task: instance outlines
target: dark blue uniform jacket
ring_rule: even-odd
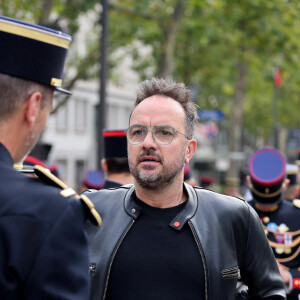
[[[60,195],[61,189],[49,186],[33,178],[27,176],[13,169],[13,161],[7,149],[0,142],[0,300],[26,299],[30,300],[41,299],[64,299],[81,300],[88,299],[89,289],[88,265],[89,265],[86,235],[84,231],[84,212],[80,201],[72,197],[64,197]]]

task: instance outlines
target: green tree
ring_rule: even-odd
[[[274,120],[272,106],[274,95],[273,70],[276,65],[280,68],[283,78],[283,85],[278,94],[278,124],[283,127],[294,127],[299,125],[298,109],[299,105],[300,57],[299,21],[300,7],[298,1],[276,0],[271,1],[259,0],[248,0],[242,1],[230,0],[110,0],[109,19],[109,62],[110,78],[117,83],[118,75],[114,71],[123,57],[130,55],[133,59],[133,67],[143,79],[153,75],[172,78],[183,81],[188,84],[198,86],[200,91],[197,102],[201,108],[223,109],[228,117],[229,146],[231,151],[243,151],[242,135],[246,133],[265,139],[267,143],[271,141]],[[72,65],[73,74],[68,81],[69,89],[79,79],[88,79],[98,76],[99,44],[99,35],[101,31],[98,24],[101,12],[98,0],[26,0],[18,0],[8,1],[0,0],[1,13],[8,16],[17,17],[40,23],[51,23],[65,26],[76,42],[80,17],[86,14],[94,14],[94,26],[84,43],[86,47],[84,54],[74,49],[69,57],[69,65]],[[144,55],[142,47],[151,47],[151,54]],[[122,54],[116,57],[115,52],[120,49]]]

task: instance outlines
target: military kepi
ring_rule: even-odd
[[[116,158],[127,157],[127,145],[126,132],[123,130],[109,130],[105,129],[104,131],[103,129],[104,147],[104,157],[107,158]]]
[[[100,171],[96,170],[90,170],[85,173],[82,184],[83,183],[87,188],[92,189],[100,189],[104,186],[105,182],[105,179],[103,175]]]
[[[269,205],[276,204],[281,200],[281,196],[283,185],[286,175],[286,162],[285,158],[281,152],[273,148],[267,147],[261,149],[256,152],[250,157],[249,164],[249,172],[251,184],[250,188],[253,196],[253,200],[258,203],[265,205]]]
[[[63,71],[68,49],[71,41],[71,36],[55,30],[41,26],[36,25],[10,18],[0,16],[0,38],[1,42],[0,53],[0,73],[40,83],[52,87],[56,90],[68,94],[72,93],[62,88],[62,83]]]

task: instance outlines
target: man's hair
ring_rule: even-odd
[[[41,84],[26,80],[0,73],[0,107],[1,105],[0,114],[0,121],[6,120],[12,116],[24,103],[33,92],[37,91],[41,92],[42,96],[42,108],[45,107],[50,96],[50,92],[52,88],[45,86]]]
[[[116,157],[114,158],[106,158],[107,167],[108,171],[108,174],[119,173],[129,173],[130,171],[129,172],[128,158],[126,157]]]
[[[190,90],[182,83],[177,83],[173,81],[168,81],[164,79],[160,78],[151,78],[150,80],[146,80],[140,83],[137,89],[137,95],[135,103],[134,108],[140,103],[147,98],[152,96],[157,95],[163,96],[171,98],[180,103],[184,110],[186,116],[185,120],[186,134],[190,140],[193,136],[197,118],[197,106],[194,102],[190,101]]]

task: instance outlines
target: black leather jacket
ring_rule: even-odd
[[[169,225],[179,231],[186,223],[192,231],[202,259],[205,273],[205,300],[234,300],[237,281],[240,277],[249,286],[249,295],[251,299],[285,299],[284,286],[271,249],[267,240],[260,221],[256,213],[244,200],[219,194],[208,190],[184,184],[189,198],[185,207]],[[105,299],[111,267],[115,256],[121,243],[139,215],[139,209],[131,197],[135,190],[133,185],[127,185],[115,189],[84,192],[91,199],[102,218],[104,224],[99,228],[86,224],[90,246],[91,300]],[[179,227],[172,225],[177,221],[181,223]]]

